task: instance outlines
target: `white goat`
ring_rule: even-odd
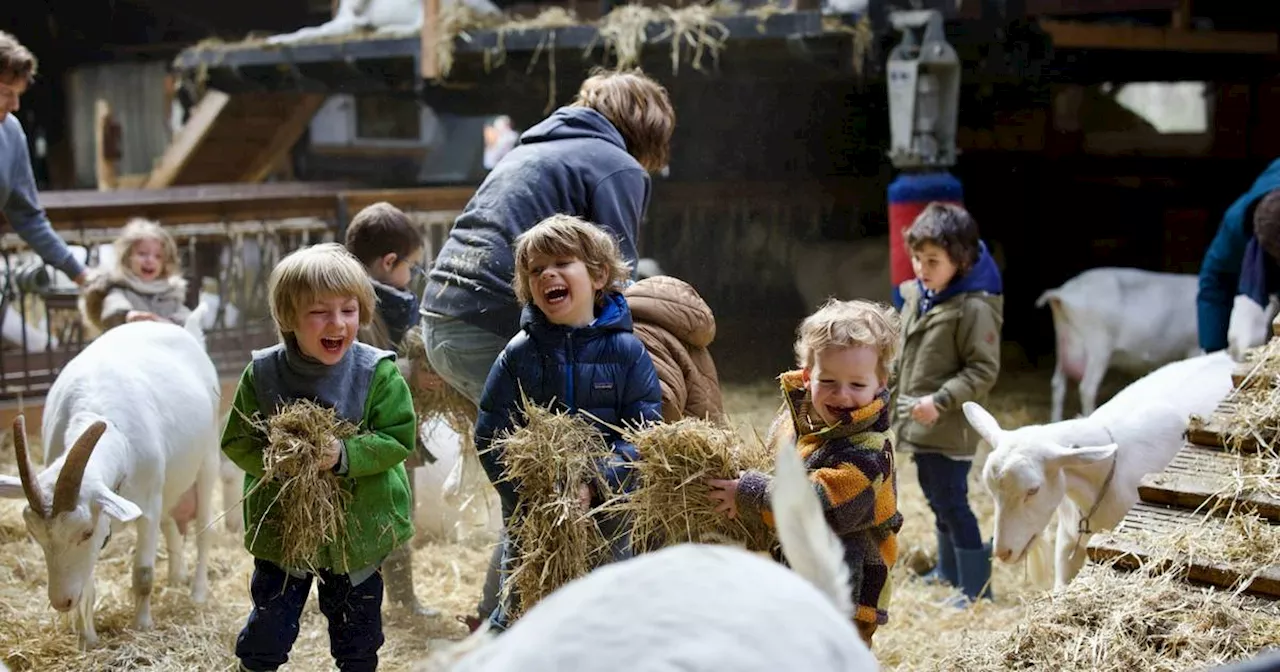
[[[726,545],[682,544],[600,568],[547,596],[496,640],[483,628],[459,646],[469,651],[451,668],[457,672],[500,670],[553,670],[564,672],[609,669],[618,672],[661,669],[765,671],[852,672],[880,669],[875,658],[862,642],[852,623],[853,605],[842,545],[831,531],[794,447],[783,446],[778,455],[772,502],[782,547],[793,571],[765,557]],[[599,627],[603,623],[618,623],[619,627]]]
[[[1042,584],[1048,575],[1043,548],[1037,545],[1056,508],[1058,516],[1054,586],[1059,588],[1070,582],[1084,564],[1086,546],[1094,532],[1114,528],[1138,500],[1137,488],[1143,475],[1164,469],[1182,446],[1182,436],[1191,413],[1207,416],[1231,389],[1233,363],[1226,353],[1218,352],[1169,364],[1132,383],[1088,417],[1010,430],[1001,429],[996,420],[976,402],[966,402],[962,408],[970,425],[993,447],[982,473],[982,481],[995,503],[994,555],[1002,561],[1015,564],[1031,553],[1033,582]]]
[[[267,42],[271,44],[284,44],[362,31],[372,31],[385,36],[416,34],[422,29],[423,16],[421,0],[339,0],[338,8],[331,20],[318,26],[302,28],[291,33],[275,35],[268,38]],[[482,13],[497,14],[501,11],[488,0],[463,0],[466,5]],[[441,6],[446,6],[453,0],[445,0]]]
[[[170,511],[194,482],[197,489],[197,529],[204,530],[212,519],[211,497],[217,480],[219,385],[214,365],[201,345],[200,321],[206,307],[200,306],[187,321],[185,327],[155,322],[130,323],[111,329],[85,347],[60,373],[47,395],[42,427],[46,468],[34,475],[26,450],[25,424],[19,416],[13,432],[20,476],[0,476],[0,496],[28,500],[23,514],[28,530],[43,549],[47,565],[49,603],[64,613],[76,606],[81,648],[95,645],[93,569],[113,527],[138,519],[133,566],[134,627],[144,631],[152,626],[150,603],[159,533],[163,528],[169,559],[169,581],[172,586],[187,581],[181,537]],[[203,603],[208,595],[207,565],[210,535],[201,533],[191,599]]]
[[[1077,381],[1082,415],[1088,416],[1096,407],[1097,392],[1107,371],[1112,368],[1136,375],[1144,374],[1161,365],[1199,354],[1196,302],[1198,279],[1196,275],[1161,273],[1129,268],[1106,267],[1087,270],[1057,288],[1045,291],[1036,301],[1036,307],[1050,305],[1056,337],[1056,364],[1051,384],[1052,390],[1051,422],[1062,420],[1067,380]]]
[[[1265,344],[1272,334],[1272,322],[1280,312],[1280,300],[1273,294],[1269,296],[1268,305],[1265,309],[1243,293],[1235,297],[1228,327],[1228,352],[1235,361],[1243,361],[1246,351],[1252,348]]]

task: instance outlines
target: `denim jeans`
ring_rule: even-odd
[[[428,360],[432,368],[451,386],[460,392],[478,406],[485,382],[494,363],[511,338],[504,338],[456,318],[432,315],[424,315],[421,322],[423,340]]]
[[[299,620],[307,599],[313,578],[310,574],[301,579],[291,576],[278,566],[262,559],[255,559],[250,588],[253,607],[247,622],[236,640],[235,653],[244,668],[250,670],[274,670],[286,662],[290,651],[299,634]],[[381,616],[383,584],[380,572],[375,572],[357,586],[352,586],[348,576],[320,570],[318,592],[320,610],[327,619],[331,653],[339,670],[359,672],[377,670],[379,648],[384,644]]]
[[[914,456],[919,483],[935,517],[938,530],[948,536],[955,547],[959,549],[971,550],[983,547],[980,530],[967,498],[968,492],[968,474],[973,462],[949,458],[943,454],[917,452]]]
[[[424,314],[422,318],[423,340],[430,365],[446,382],[478,406],[483,389],[490,370],[509,340],[456,318]],[[495,610],[498,601],[499,571],[505,534],[504,530],[500,542],[495,548],[490,559],[478,612],[480,618],[485,619]]]

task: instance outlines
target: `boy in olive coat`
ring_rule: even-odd
[[[902,448],[914,454],[920,485],[935,516],[939,560],[928,578],[959,587],[969,600],[990,596],[990,547],[983,545],[977,520],[969,505],[967,479],[980,437],[968,424],[960,407],[967,401],[984,402],[999,373],[1003,301],[1001,276],[970,215],[958,206],[932,203],[920,214],[905,234],[916,278],[902,283],[902,344],[897,376],[894,430]]]

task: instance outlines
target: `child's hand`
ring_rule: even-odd
[[[142,311],[130,310],[126,315],[126,322],[151,321],[161,321],[159,317],[153,313],[146,311]]]
[[[590,510],[591,496],[592,495],[590,486],[586,483],[580,483],[578,487],[578,502],[583,511]]]
[[[932,395],[928,395],[919,399],[916,404],[912,407],[911,412],[913,419],[923,425],[929,426],[936,422],[940,414],[934,403]]]
[[[317,470],[322,472],[333,469],[339,460],[342,448],[342,442],[336,439],[332,439],[321,455],[320,459],[317,463]]]
[[[728,480],[710,479],[706,482],[712,489],[708,496],[717,503],[715,509],[716,513],[723,513],[730,519],[736,519],[738,513],[737,509],[736,498],[739,483],[739,479]]]

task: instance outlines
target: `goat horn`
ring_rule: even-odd
[[[84,472],[89,458],[106,428],[106,422],[99,420],[89,426],[79,437],[68,453],[54,488],[52,515],[73,510],[77,506]]]
[[[19,414],[15,419],[13,425],[13,436],[18,469],[21,483],[26,497],[31,508],[41,517],[45,517],[48,513],[30,462],[27,447],[27,438],[24,415]]]

